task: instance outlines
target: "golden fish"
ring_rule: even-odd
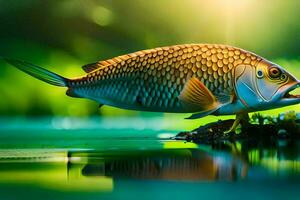
[[[189,113],[197,113],[188,118],[194,119],[208,115],[227,115],[236,114],[237,118],[230,131],[234,130],[242,118],[247,116],[248,112],[268,109],[300,103],[300,96],[293,96],[288,93],[300,85],[300,81],[279,66],[250,52],[234,47],[222,45],[198,44],[186,44],[145,50],[86,65],[82,67],[87,74],[80,78],[68,79],[44,69],[26,62],[5,58],[5,60],[25,72],[45,82],[58,86],[68,87],[67,94],[72,97],[78,97],[92,99],[103,105],[108,105],[126,109],[160,112]]]

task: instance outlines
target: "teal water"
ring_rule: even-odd
[[[170,137],[174,136],[179,130],[168,131],[169,124],[161,123],[161,118],[110,118],[105,119],[97,118],[87,119],[65,118],[38,118],[34,119],[14,118],[1,118],[0,126],[0,199],[242,199],[299,199],[300,173],[300,142],[287,139],[283,140],[226,142],[213,145],[201,145],[188,142],[171,140]]]

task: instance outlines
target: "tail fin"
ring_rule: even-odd
[[[45,82],[56,86],[67,87],[67,85],[68,79],[61,76],[57,74],[47,70],[35,65],[31,64],[27,62],[13,59],[7,58],[3,58],[5,61],[14,66],[20,70],[36,78]]]

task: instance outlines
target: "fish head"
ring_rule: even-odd
[[[264,99],[264,101],[269,103],[276,107],[286,106],[295,104],[300,103],[300,95],[291,95],[290,92],[294,90],[300,86],[300,81],[290,73],[278,65],[276,64],[264,61],[261,61],[256,67],[256,81],[257,91],[260,96]]]
[[[288,94],[292,91],[300,86],[300,81],[291,74],[278,65],[265,60],[261,60],[256,66],[246,65],[240,65],[236,67],[235,74],[235,85],[236,89],[237,97],[249,110],[254,111],[263,110],[281,107],[300,103],[300,95],[294,95]]]

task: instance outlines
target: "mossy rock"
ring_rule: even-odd
[[[196,143],[200,143],[209,144],[222,142],[226,141],[249,140],[267,140],[290,139],[300,139],[300,115],[294,112],[295,111],[291,111],[283,114],[280,114],[276,117],[267,116],[263,116],[257,113],[253,115],[249,122],[244,123],[237,129],[235,133],[224,134],[224,132],[230,128],[234,121],[235,120],[220,120],[200,127],[194,130],[190,131],[181,132],[173,139],[192,141]]]

